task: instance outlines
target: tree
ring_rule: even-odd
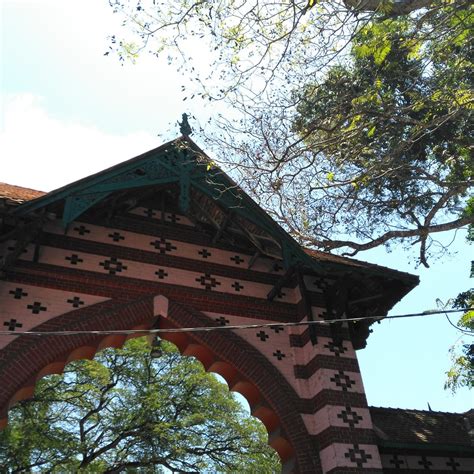
[[[258,0],[247,2],[155,2],[116,0],[109,2],[123,16],[133,39],[120,41],[113,35],[112,44],[124,60],[147,50],[155,55],[165,54],[196,82],[196,89],[188,93],[210,100],[223,100],[237,112],[215,118],[215,127],[204,131],[202,137],[229,169],[232,165],[235,178],[304,245],[331,251],[339,249],[347,255],[398,241],[419,247],[419,262],[427,266],[437,232],[462,228],[473,222],[473,216],[463,214],[473,187],[472,128],[472,45],[473,7],[470,1],[388,0],[348,0],[265,2]],[[185,44],[192,38],[202,40],[211,52],[211,68],[199,75]]]
[[[447,373],[447,380],[444,388],[451,390],[454,394],[460,387],[474,388],[474,344],[471,339],[474,337],[474,287],[459,294],[453,303],[453,307],[461,309],[472,308],[464,313],[459,320],[457,327],[463,334],[463,338],[450,349],[453,365]],[[474,242],[474,226],[469,226],[468,241]],[[471,270],[470,277],[474,279],[474,261],[471,261]],[[466,344],[466,336],[471,338]]]
[[[200,363],[191,358],[184,358],[168,343],[163,342],[164,354],[158,359],[150,357],[150,349],[144,339],[132,339],[120,350],[107,349],[99,353],[94,361],[76,361],[67,366],[64,374],[47,377],[38,383],[34,399],[21,402],[11,410],[8,427],[0,434],[0,464],[8,467],[8,472],[131,472],[176,472],[278,472],[279,464],[276,454],[266,443],[266,432],[262,425],[253,418],[245,414],[226,387],[210,374],[205,373]]]

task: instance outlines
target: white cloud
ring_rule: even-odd
[[[54,189],[128,159],[158,146],[162,141],[146,132],[137,132],[120,136],[105,133],[98,128],[71,121],[61,121],[49,115],[41,98],[30,94],[23,94],[4,98],[3,128],[0,132],[0,181],[46,191]]]

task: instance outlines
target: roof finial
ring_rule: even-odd
[[[183,136],[188,136],[192,134],[192,129],[188,121],[188,114],[184,113],[182,115],[182,122],[178,122],[178,123],[180,127],[180,131]]]

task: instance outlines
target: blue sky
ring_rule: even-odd
[[[135,64],[120,65],[116,56],[103,56],[108,47],[107,35],[120,32],[120,18],[112,14],[107,0],[0,0],[0,64],[0,181],[47,191],[58,187],[146,151],[177,135],[176,122],[184,111],[191,112],[203,123],[212,111],[209,107],[204,110],[201,102],[184,102],[181,87],[187,80],[164,62],[145,55]],[[435,411],[466,411],[474,406],[472,394],[463,389],[454,396],[443,390],[445,372],[449,366],[448,348],[460,338],[460,333],[451,327],[443,316],[426,317],[383,322],[375,325],[367,347],[358,353],[369,405],[427,409],[427,401]],[[445,301],[472,285],[468,274],[474,248],[465,244],[465,231],[459,231],[452,247],[452,255],[431,263],[431,269],[415,268],[412,262],[415,258],[395,246],[388,255],[383,248],[357,256],[361,259],[420,275],[421,284],[393,309],[392,314],[421,311],[436,308],[436,298]],[[441,236],[448,243],[454,235]]]

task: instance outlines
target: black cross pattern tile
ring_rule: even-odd
[[[457,471],[457,467],[459,467],[461,466],[460,463],[456,462],[454,458],[452,457],[450,457],[448,462],[446,463],[447,467],[450,467],[452,471]]]
[[[76,227],[75,226],[73,230],[76,231],[79,235],[83,236],[87,234],[91,234],[89,233],[92,232],[83,225],[80,225]]]
[[[261,330],[256,335],[261,341],[265,342],[269,337],[267,333],[265,331]]]
[[[273,271],[277,272],[282,270],[284,269],[282,265],[281,265],[277,262],[275,262],[272,267]]]
[[[10,246],[6,248],[8,249],[7,250],[12,252],[16,250],[16,247],[14,246]],[[23,254],[28,252],[27,248],[23,248],[21,252]]]
[[[284,330],[283,326],[272,326],[271,329],[277,334],[282,331]]]
[[[337,414],[338,418],[342,419],[343,422],[347,424],[352,428],[353,428],[364,418],[361,416],[349,406],[346,406],[341,412]]]
[[[390,459],[389,463],[394,465],[394,468],[399,469],[405,464],[405,461],[399,458],[397,454],[394,454],[392,458],[393,459]]]
[[[329,341],[327,345],[326,343],[324,346],[326,348],[331,352],[337,357],[340,357],[340,355],[346,352],[347,348],[344,347],[342,343],[338,344],[333,341]]]
[[[150,208],[144,210],[144,215],[150,218],[153,218],[156,214],[155,210],[154,210]]]
[[[111,257],[110,259],[107,259],[102,262],[99,263],[100,266],[104,267],[104,269],[108,271],[110,275],[115,275],[116,273],[120,273],[125,270],[127,270],[128,267],[125,265],[115,257]]]
[[[162,254],[162,255],[177,249],[178,248],[164,238],[160,238],[150,242],[150,246],[151,245]]]
[[[7,326],[8,330],[11,331],[15,331],[16,328],[21,328],[22,326],[22,324],[16,321],[18,320],[14,319],[10,319],[10,321],[6,321],[4,322],[4,326]]]
[[[319,278],[319,279],[314,280],[314,285],[318,288],[322,290],[328,289],[330,285],[328,281],[329,280],[327,280],[323,278]]]
[[[362,468],[366,464],[368,460],[372,459],[372,455],[368,453],[363,449],[359,448],[358,444],[355,444],[353,448],[351,448],[345,453],[345,457],[358,466],[356,467]]]
[[[229,320],[222,316],[218,318],[214,318],[216,319],[214,320],[222,326],[226,326],[229,322]]]
[[[422,466],[424,469],[425,470],[430,470],[430,465],[431,467],[433,463],[426,458],[426,456],[421,456],[421,460],[419,462],[418,460],[418,465]]]
[[[109,237],[115,242],[120,242],[120,241],[125,239],[125,237],[118,232],[115,232],[108,234],[108,238]]]
[[[69,261],[71,265],[76,265],[83,262],[83,259],[81,258],[76,254],[73,254],[70,256],[65,257],[65,260]]]
[[[236,292],[241,292],[239,291],[245,287],[242,285],[237,281],[235,281],[231,286],[233,287]]]
[[[31,304],[27,305],[27,309],[30,309],[33,314],[38,314],[43,311],[47,311],[47,307],[43,306],[42,306],[41,302],[36,301]]]
[[[155,275],[160,279],[165,279],[168,275],[168,274],[165,270],[160,268],[159,270],[155,271]]]
[[[67,300],[67,303],[70,303],[74,308],[78,308],[81,306],[85,304],[86,303],[79,298],[80,297],[75,296],[74,297]]]
[[[239,255],[234,255],[236,256],[230,257],[230,260],[234,262],[237,265],[239,265],[244,262],[244,258],[243,260]]]
[[[206,290],[211,290],[216,287],[222,284],[218,281],[208,273],[206,273],[195,279],[195,280],[203,286],[204,286]]]
[[[282,298],[286,296],[286,293],[284,292],[280,289],[277,291],[276,298]]]
[[[355,383],[355,381],[353,380],[341,370],[339,370],[334,376],[330,378],[331,381],[335,383],[339,388],[340,386],[344,392],[348,391]]]
[[[202,256],[202,258],[206,259],[210,256],[213,255],[205,248],[204,248],[197,253]]]
[[[15,290],[11,290],[10,289],[9,294],[13,295],[13,298],[16,299],[22,299],[22,297],[28,296],[28,293],[24,292],[22,288],[15,288]]]
[[[181,218],[175,214],[174,213],[170,213],[172,214],[166,215],[166,220],[167,220],[174,224],[182,220],[181,219]]]
[[[273,356],[277,358],[280,361],[287,356],[279,350],[278,350],[272,354],[274,355]]]

